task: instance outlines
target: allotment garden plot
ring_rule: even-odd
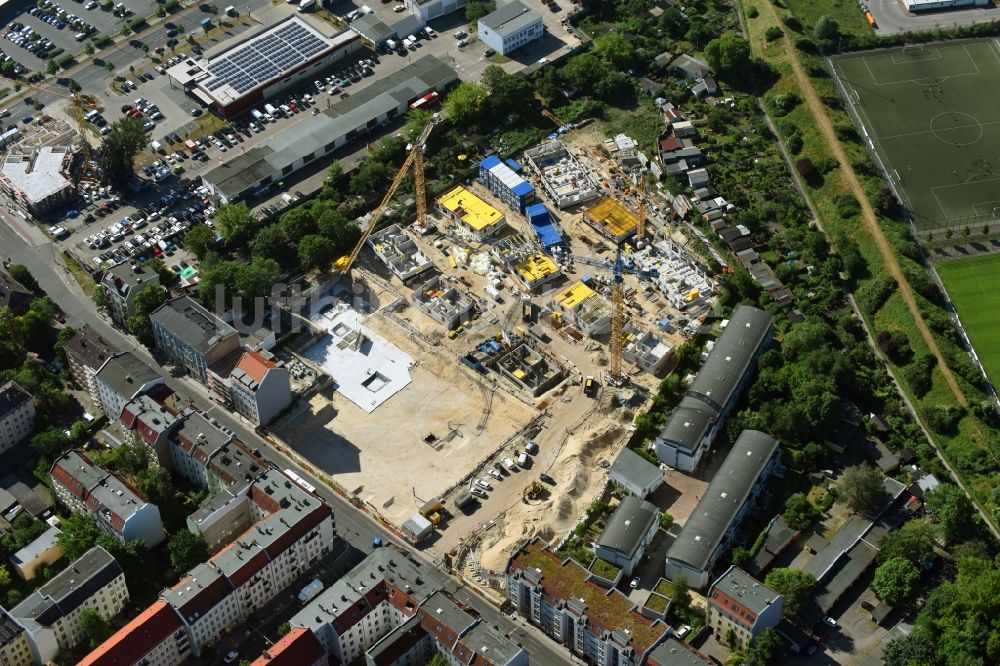
[[[855,118],[861,123],[864,139],[876,153],[921,230],[968,227],[979,228],[986,223],[1000,224],[1000,42],[994,39],[938,43],[867,52],[833,58],[833,66]]]

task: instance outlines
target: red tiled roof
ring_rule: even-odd
[[[176,612],[164,601],[156,601],[139,615],[79,662],[78,666],[132,666],[165,640],[170,639],[173,633],[182,627],[181,621]]]
[[[321,660],[325,654],[322,646],[310,629],[298,627],[293,629],[253,661],[251,666],[309,666]]]
[[[660,150],[664,152],[671,152],[676,150],[680,148],[680,143],[676,136],[670,136],[660,140]]]
[[[752,627],[756,617],[741,601],[716,588],[708,599],[708,603],[723,611],[736,622],[748,628]],[[743,611],[743,616],[739,615],[741,610]]]
[[[274,369],[279,367],[277,363],[266,358],[258,352],[247,352],[242,355],[236,367],[244,371],[255,381],[260,384],[269,370]]]
[[[124,407],[119,419],[126,429],[132,429],[138,413],[133,413],[129,408],[130,403]]]

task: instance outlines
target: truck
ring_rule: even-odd
[[[323,583],[320,579],[315,579],[300,590],[298,597],[299,601],[304,605],[316,597],[325,587]]]
[[[186,148],[190,151],[192,155],[196,154],[196,153],[200,152],[200,147],[195,141],[191,140],[186,140],[185,143]]]

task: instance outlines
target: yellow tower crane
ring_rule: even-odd
[[[422,223],[426,216],[426,198],[422,154],[427,140],[436,122],[431,120],[423,129],[413,144],[403,164],[395,176],[389,188],[378,206],[373,213],[371,220],[363,231],[359,240],[351,253],[340,258],[334,263],[334,271],[344,274],[348,273],[356,260],[369,236],[374,230],[392,198],[409,171],[410,167],[414,166],[416,181],[415,185],[417,202],[417,220]]]

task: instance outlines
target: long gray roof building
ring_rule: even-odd
[[[740,305],[734,311],[727,326],[717,340],[700,370],[679,404],[674,410],[656,440],[657,456],[665,463],[683,471],[694,471],[705,449],[724,424],[730,412],[752,375],[756,360],[770,341],[773,334],[771,314],[750,306]]]
[[[186,345],[204,354],[208,352],[222,339],[237,333],[234,328],[188,296],[184,296],[168,301],[151,313],[150,318],[154,326],[161,326]]]
[[[708,582],[708,574],[724,547],[728,545],[739,522],[753,505],[760,483],[777,463],[779,444],[774,438],[760,431],[744,430],[712,480],[666,556],[668,577],[672,579],[671,569],[685,573],[692,585],[701,588]]]
[[[659,518],[659,510],[653,504],[630,495],[626,495],[608,521],[596,543],[598,547],[617,551],[630,558],[639,548],[642,544],[644,537],[652,526]]]
[[[458,80],[456,71],[435,56],[427,54],[402,67],[347,98],[333,104],[316,115],[277,131],[266,143],[216,167],[202,176],[203,183],[227,202],[251,196],[255,190],[269,185],[305,165],[306,158],[326,155],[357,137],[405,112],[407,105],[431,91],[443,92]]]

